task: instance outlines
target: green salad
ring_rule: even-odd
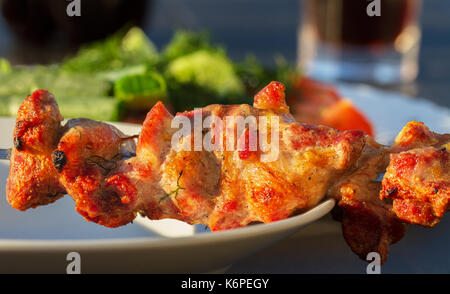
[[[274,79],[286,83],[289,89],[290,75],[295,74],[295,69],[278,57],[275,68],[269,68],[265,66],[253,56],[248,56],[243,62],[234,62],[228,57],[224,48],[212,43],[207,33],[203,32],[177,31],[166,47],[159,51],[156,47],[140,28],[134,27],[126,31],[122,30],[104,40],[95,42],[80,48],[76,55],[63,60],[61,64],[13,67],[6,59],[0,58],[0,116],[15,116],[18,108],[23,99],[36,89],[46,89],[53,93],[60,107],[63,116],[67,118],[82,117],[98,120],[118,121],[129,111],[147,111],[158,101],[162,101],[176,111],[181,111],[216,103],[227,104],[250,103],[255,92]]]

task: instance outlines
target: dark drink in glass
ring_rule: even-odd
[[[418,18],[421,5],[421,0],[302,0],[302,22],[299,31],[299,65],[307,74],[320,79],[333,80],[333,79],[375,83],[380,84],[392,84],[414,80],[418,72],[417,60],[421,33],[418,23]]]

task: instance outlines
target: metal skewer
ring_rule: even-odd
[[[0,160],[10,160],[12,149],[13,148],[3,149],[0,148]],[[115,159],[122,159],[122,160],[131,158],[136,156],[137,155],[133,152],[122,152],[124,153],[119,153],[115,156],[118,158],[112,158]]]
[[[10,149],[0,149],[0,160],[9,160],[11,155],[12,149],[13,148],[8,148]]]

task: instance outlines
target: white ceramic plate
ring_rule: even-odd
[[[327,201],[307,213],[285,220],[269,224],[252,226],[223,232],[211,233],[202,226],[191,226],[175,220],[151,221],[139,218],[134,224],[115,229],[108,229],[86,221],[73,210],[74,204],[70,197],[64,197],[53,204],[24,212],[15,211],[6,202],[3,188],[0,192],[0,273],[65,272],[67,264],[66,257],[69,252],[75,251],[81,254],[81,272],[165,273],[170,272],[183,273],[210,272],[227,266],[240,259],[291,235],[306,225],[317,220],[330,211],[334,204],[332,200]],[[339,89],[343,95],[350,98],[375,123],[377,138],[381,143],[390,143],[405,123],[413,119],[426,122],[433,130],[441,132],[450,132],[450,113],[448,109],[442,108],[424,100],[407,98],[397,93],[376,90],[366,86],[356,86],[341,85]],[[14,121],[10,118],[0,118],[0,148],[10,148]],[[8,170],[8,162],[0,162],[0,186],[4,188]],[[136,133],[140,130],[132,125],[118,124],[119,128],[130,135]],[[327,230],[316,234],[331,234]],[[302,251],[302,246],[299,242],[297,250]]]

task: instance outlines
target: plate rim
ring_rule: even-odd
[[[51,251],[60,250],[64,251],[76,249],[95,251],[109,249],[107,250],[121,249],[125,246],[129,248],[144,248],[190,246],[194,246],[206,242],[210,244],[215,242],[230,241],[237,239],[246,239],[265,234],[270,230],[279,230],[284,231],[305,226],[321,218],[330,212],[335,205],[336,201],[330,197],[309,210],[301,214],[285,219],[264,224],[257,224],[250,226],[216,232],[200,234],[195,234],[191,236],[175,237],[141,237],[125,238],[91,239],[48,239],[44,240],[26,239],[0,239],[0,251],[18,251],[22,252],[27,251]]]

